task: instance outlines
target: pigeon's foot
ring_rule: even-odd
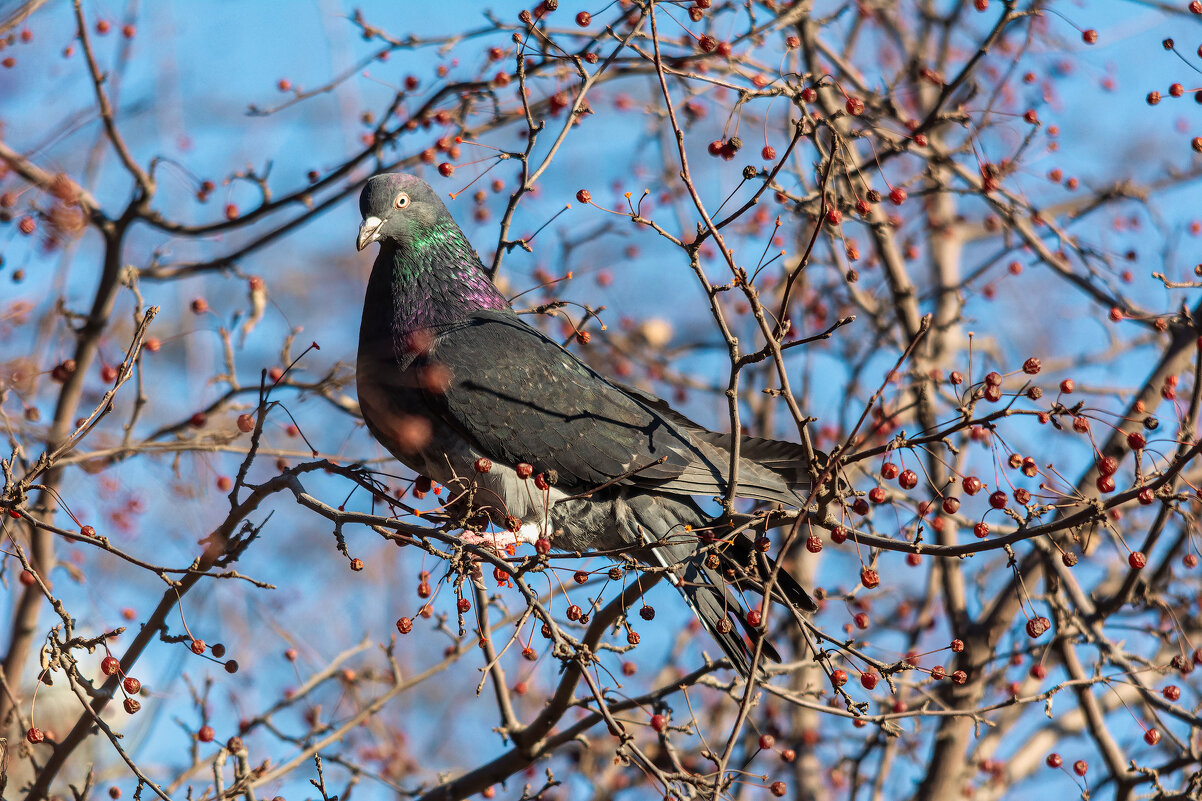
[[[527,523],[522,525],[517,532],[511,532],[507,530],[482,533],[466,531],[459,535],[459,540],[465,544],[491,548],[499,553],[514,554],[517,546],[523,543],[533,543],[541,536],[539,528],[532,524]]]
[[[516,551],[516,547],[522,540],[513,533],[507,532],[479,534],[472,532],[465,532],[459,535],[459,540],[465,544],[490,548],[498,553],[513,555]]]

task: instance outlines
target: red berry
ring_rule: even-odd
[[[899,206],[903,204],[907,198],[907,191],[901,187],[895,187],[890,191],[889,196],[891,203]]]
[[[1137,431],[1129,433],[1127,437],[1128,446],[1133,450],[1142,450],[1146,445],[1146,440],[1143,434]]]
[[[33,217],[26,215],[21,218],[18,223],[18,230],[25,235],[31,235],[36,229],[36,221]]]
[[[470,610],[471,606],[470,601],[466,598],[459,598],[457,602],[457,611],[460,613],[465,613]]]
[[[1189,569],[1192,569],[1196,567],[1198,563],[1198,557],[1192,553],[1187,553],[1182,558],[1182,562],[1185,567]]]
[[[776,781],[771,784],[769,789],[773,796],[778,797],[784,797],[788,791],[787,785],[782,781]]]
[[[1109,475],[1102,475],[1097,479],[1096,484],[1099,491],[1103,493],[1109,493],[1114,491],[1116,487],[1113,477]]]
[[[141,690],[141,683],[136,677],[128,676],[124,680],[123,685],[125,692],[131,695],[135,695]]]
[[[125,24],[122,28],[122,35],[127,39],[131,39],[135,37],[136,33],[136,27],[131,24]]]
[[[853,116],[857,116],[863,113],[865,109],[865,104],[859,97],[851,96],[846,100],[845,107],[847,113]]]
[[[848,674],[842,669],[837,669],[832,672],[830,678],[835,687],[840,687],[846,684],[848,680]]]
[[[1137,499],[1140,505],[1151,505],[1155,499],[1154,491],[1149,487],[1144,487],[1137,493]]]
[[[590,13],[586,11],[581,11],[575,16],[576,24],[581,27],[588,27],[591,23],[592,19]]]
[[[1026,631],[1029,636],[1034,639],[1039,637],[1050,628],[1050,621],[1044,617],[1037,617],[1029,620],[1026,625]]]
[[[1045,761],[1048,767],[1055,769],[1060,768],[1064,762],[1058,753],[1050,753]]]
[[[1062,394],[1071,394],[1074,390],[1075,387],[1073,379],[1065,379],[1060,382],[1059,389]]]
[[[479,457],[474,464],[474,469],[479,473],[489,473],[492,468],[492,461],[486,457]]]
[[[898,479],[899,486],[906,490],[914,489],[918,482],[918,475],[912,470],[908,469],[901,472]]]
[[[1181,692],[1179,687],[1176,685],[1168,685],[1162,689],[1162,694],[1168,701],[1175,702],[1180,699]]]
[[[230,203],[225,206],[224,212],[227,220],[233,220],[237,218],[239,214],[239,208],[234,204]]]
[[[1095,44],[1098,40],[1098,32],[1094,29],[1087,29],[1082,33],[1082,38],[1085,43],[1090,45]],[[1079,775],[1083,775],[1083,772]]]
[[[880,504],[886,501],[886,494],[883,488],[878,486],[869,491],[868,497],[871,502],[875,504]]]
[[[953,652],[958,653],[962,653],[965,649],[965,644],[961,639],[957,638],[952,640],[950,644],[950,648]]]
[[[1144,739],[1148,745],[1154,746],[1158,744],[1161,738],[1161,734],[1157,728],[1150,728],[1145,732]]]
[[[1079,776],[1083,776],[1087,773],[1088,767],[1088,763],[1084,760],[1078,760],[1073,763],[1073,771]]]
[[[880,473],[885,480],[891,480],[895,478],[899,475],[899,468],[895,463],[887,462],[882,465]]]
[[[974,525],[973,531],[975,536],[980,539],[986,538],[990,534],[990,529],[987,523],[983,522],[979,522]]]
[[[126,712],[131,715],[137,713],[141,708],[140,702],[134,698],[124,698],[123,706]]]
[[[967,673],[963,670],[958,670],[952,673],[952,681],[958,685],[964,685],[967,681]]]
[[[942,509],[947,514],[954,514],[960,509],[960,502],[958,498],[950,496],[944,499],[942,503]]]
[[[567,608],[566,613],[567,618],[572,621],[579,621],[582,615],[582,609],[577,605],[573,604]]]
[[[448,177],[452,176],[455,170],[455,166],[447,162],[439,163],[438,172],[444,177]]]
[[[868,690],[873,690],[876,686],[880,677],[874,670],[870,669],[861,673],[860,680],[863,687]]]
[[[770,146],[765,146],[761,152],[762,158],[767,161],[775,160],[776,156],[776,153],[774,148]]]
[[[758,745],[761,750],[771,750],[775,744],[775,738],[770,734],[764,734],[759,737]]]
[[[215,731],[210,725],[204,725],[197,731],[197,739],[201,742],[207,743],[212,742],[215,738]]]
[[[870,589],[876,588],[879,584],[880,580],[878,571],[874,569],[865,567],[861,572],[861,582],[864,587]]]
[[[982,483],[978,477],[974,476],[966,476],[962,483],[963,488],[965,493],[969,495],[974,495],[982,489]]]
[[[806,549],[812,553],[819,553],[823,548],[822,540],[815,534],[810,534],[806,541]]]
[[[45,738],[44,732],[38,728],[33,727],[27,730],[26,737],[27,741],[31,744],[37,744],[43,742]]]
[[[591,203],[591,193],[586,189],[581,189],[577,191],[576,196],[577,201],[583,204],[587,204]]]
[[[757,627],[762,623],[762,613],[758,610],[754,609],[747,612],[747,621],[750,626]]]
[[[96,31],[102,35],[106,35],[111,29],[111,24],[108,20],[102,19],[96,22]]]
[[[413,628],[413,623],[410,617],[403,617],[397,620],[396,626],[400,634],[407,634],[411,632]]]
[[[852,507],[853,512],[862,516],[867,515],[869,511],[869,503],[866,499],[861,497],[856,499],[853,504]]]
[[[1038,374],[1041,369],[1041,361],[1035,357],[1031,357],[1026,360],[1023,365],[1023,369],[1024,373],[1032,375]]]
[[[120,669],[120,663],[114,656],[106,656],[101,663],[101,672],[109,676],[117,674]]]
[[[1128,556],[1128,561],[1131,568],[1138,570],[1144,568],[1147,563],[1146,555],[1140,551],[1134,551]]]
[[[1005,492],[1001,490],[997,490],[989,496],[989,502],[991,506],[996,509],[1001,509],[1005,507],[1007,503],[1007,496]]]
[[[516,464],[515,471],[519,478],[524,480],[530,478],[533,473],[533,467],[528,463],[523,462]]]
[[[550,552],[551,548],[551,544],[549,540],[540,537],[535,543],[535,548],[538,553],[544,555]]]
[[[666,717],[662,714],[656,713],[651,716],[650,721],[651,728],[658,733],[662,733],[666,729],[667,723]]]
[[[842,526],[836,526],[831,529],[831,538],[834,543],[841,544],[847,540],[847,530]]]

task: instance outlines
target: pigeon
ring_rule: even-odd
[[[707,430],[653,395],[606,378],[518,315],[490,278],[478,256],[436,192],[419,177],[396,173],[372,176],[361,192],[357,250],[379,243],[364,302],[356,367],[357,391],[363,419],[372,435],[404,465],[446,488],[446,497],[468,505],[477,524],[465,526],[462,542],[504,550],[529,542],[541,550],[626,553],[665,572],[731,662],[746,677],[752,670],[752,646],[763,638],[762,653],[777,662],[781,657],[762,634],[758,612],[750,618],[737,598],[743,589],[760,590],[774,564],[764,552],[767,539],[752,540],[702,508],[696,498],[726,493],[731,436]],[[738,497],[801,508],[810,489],[810,466],[800,445],[743,436],[737,480]],[[786,571],[779,570],[773,598],[801,613],[817,611],[816,603]]]

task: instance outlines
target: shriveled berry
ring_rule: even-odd
[[[880,579],[878,571],[872,568],[862,568],[861,575],[861,582],[864,587],[870,589],[876,588],[880,584]]]
[[[1029,620],[1026,625],[1026,631],[1029,636],[1034,639],[1039,637],[1050,628],[1050,621],[1045,617],[1037,617]]]
[[[1144,568],[1147,563],[1146,555],[1140,551],[1134,551],[1128,556],[1128,561],[1131,568],[1138,570]]]
[[[837,669],[832,672],[830,677],[833,685],[837,687],[840,687],[846,684],[848,680],[848,674],[842,669]]]
[[[413,622],[411,618],[407,617],[397,619],[396,626],[400,634],[409,634],[413,629]]]
[[[989,496],[989,502],[991,506],[996,509],[1000,509],[1005,508],[1008,499],[1006,493],[1001,490],[997,490]]]

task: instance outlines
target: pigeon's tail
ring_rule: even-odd
[[[742,675],[750,676],[754,645],[765,634],[762,626],[752,626],[740,601],[727,585],[761,594],[776,564],[770,557],[757,551],[745,536],[715,537],[713,548],[703,548],[697,533],[712,523],[691,499],[643,494],[626,500],[635,520],[632,532],[644,543],[651,544],[648,560],[670,571],[670,577],[702,624]],[[797,614],[817,611],[817,604],[786,570],[777,570],[772,599],[791,607]],[[779,663],[780,655],[766,638],[761,648],[764,657]]]
[[[750,625],[742,609],[726,589],[722,575],[705,564],[705,557],[693,557],[673,569],[673,581],[695,614],[741,675],[750,677],[753,651],[744,635],[759,638],[763,631]],[[765,657],[775,662],[781,662],[780,655],[769,641],[763,640],[762,651]],[[732,617],[739,623],[737,628],[732,622]]]

